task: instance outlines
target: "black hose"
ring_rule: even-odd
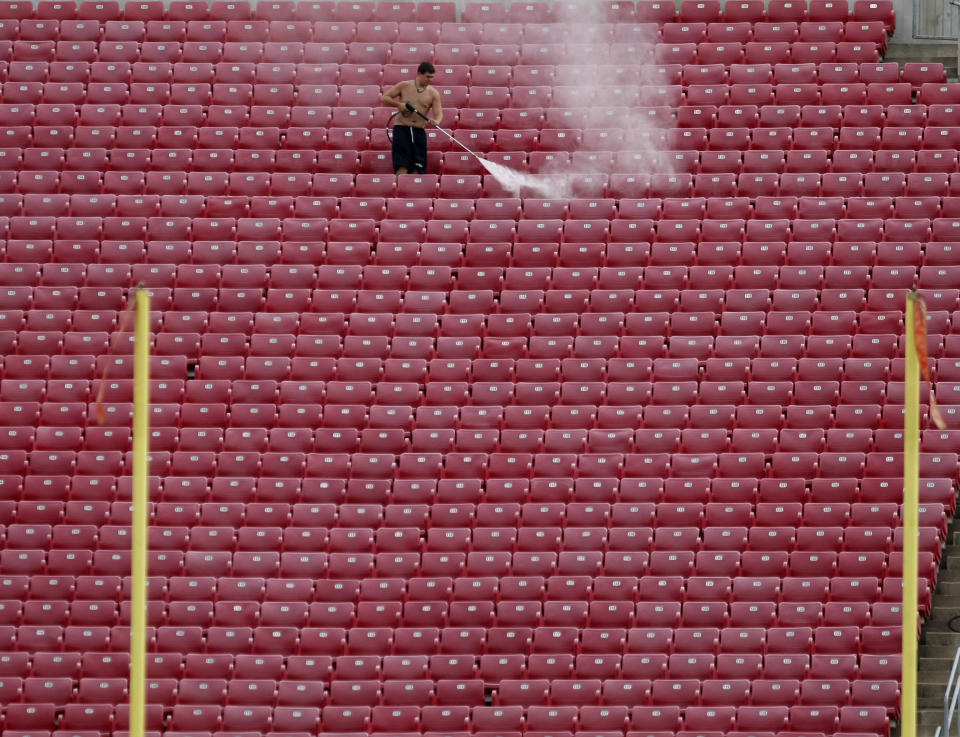
[[[395,111],[385,123],[385,129],[388,140],[392,141],[392,126],[391,124],[397,115],[399,111]]]

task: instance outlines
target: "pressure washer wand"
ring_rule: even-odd
[[[482,157],[473,151],[443,128],[438,125],[431,122],[429,118],[411,103],[407,102],[405,106],[407,110],[414,113],[426,121],[436,129],[448,137],[452,142],[456,144],[469,154],[473,156],[483,164],[486,162]]]

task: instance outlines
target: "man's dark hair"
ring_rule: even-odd
[[[427,61],[424,61],[419,64],[417,71],[419,75],[420,74],[435,73],[435,68],[431,62]]]

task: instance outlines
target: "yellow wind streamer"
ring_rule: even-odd
[[[927,320],[927,313],[924,300],[917,293],[913,291],[914,310],[913,315],[914,337],[914,343],[919,364],[919,370],[922,378],[928,388],[930,417],[938,429],[946,430],[947,426],[938,408],[935,397],[934,390],[930,377],[926,324]]]
[[[135,292],[136,312],[134,363],[133,471],[132,478],[132,558],[131,581],[131,640],[129,690],[129,737],[144,737],[146,704],[146,639],[148,516],[148,473],[150,384],[149,380],[150,336],[150,299],[147,289],[139,288]]]
[[[95,402],[98,422],[99,425],[104,425],[106,420],[103,405],[108,379],[110,367],[110,359],[113,355],[114,347],[117,339],[127,332],[128,327],[131,317],[137,310],[136,298],[127,307],[120,319],[118,327],[113,339],[108,347],[107,360],[104,365],[103,371],[100,377],[100,384]],[[143,289],[142,284],[138,289]]]
[[[920,356],[918,349],[917,313],[923,314],[922,302],[916,292],[907,294],[906,305],[905,417],[904,435],[903,560],[902,645],[901,728],[901,737],[916,737],[918,598],[918,519],[919,453]],[[923,355],[926,359],[925,323],[923,327]]]

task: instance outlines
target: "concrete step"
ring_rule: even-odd
[[[942,658],[944,652],[955,652],[960,643],[960,632],[931,630],[924,632],[923,640],[925,645],[929,647],[933,646],[943,648],[939,653]]]
[[[927,704],[932,700],[934,705],[942,704],[943,695],[945,690],[946,682],[946,677],[943,684],[929,683],[917,683],[917,694],[918,700],[924,700]]]
[[[941,597],[945,599],[954,598],[960,599],[960,570],[954,569],[947,575],[938,577],[937,588],[936,586],[935,596],[939,602]]]
[[[918,647],[918,671],[922,671],[925,667],[926,660],[929,658],[934,658],[941,657],[946,652],[955,652],[960,643],[954,645],[937,643],[931,644],[928,642],[922,642]]]
[[[945,687],[949,680],[950,672],[938,673],[926,673],[922,672],[918,674],[918,688],[924,687],[938,690],[935,695],[942,696]]]
[[[917,715],[918,715],[917,724],[927,727],[935,727],[942,722],[942,706],[935,707],[929,706],[924,707],[918,704]],[[931,735],[933,731],[931,728]]]
[[[937,591],[934,597],[933,604],[933,612],[939,610],[946,613],[951,612],[960,613],[960,595],[941,595],[939,581]]]
[[[930,41],[922,44],[908,44],[888,43],[885,59],[889,60],[893,56],[911,61],[931,61],[953,56],[955,62],[957,53],[957,46],[955,42]]]
[[[937,629],[942,629],[946,628],[948,623],[958,615],[958,611],[947,606],[940,606],[940,599],[935,597],[930,617],[926,621],[926,625]]]
[[[927,673],[931,674],[950,673],[953,663],[953,657],[938,657],[934,656],[924,660],[923,667],[918,669],[921,676]]]
[[[889,44],[883,61],[895,61],[902,65],[909,62],[938,62],[943,63],[948,78],[953,79],[957,77],[957,45],[953,42],[943,42],[932,41],[921,44]]]

